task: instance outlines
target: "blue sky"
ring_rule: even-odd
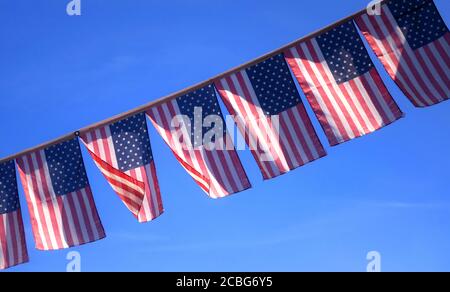
[[[252,189],[222,200],[210,200],[182,168],[151,125],[149,129],[166,212],[154,222],[139,225],[114,193],[83,149],[86,166],[99,212],[108,237],[98,242],[70,249],[81,252],[83,271],[366,271],[366,253],[373,250],[380,251],[383,271],[450,271],[450,188],[449,171],[450,127],[449,102],[425,109],[415,109],[374,60],[393,96],[406,114],[405,118],[375,133],[333,148],[329,147],[316,119],[310,115],[329,156],[275,179],[263,182],[257,166],[248,151],[238,151],[253,185]],[[219,0],[119,1],[82,0],[82,17],[68,17],[64,9],[69,0],[14,1],[0,0],[0,142],[0,157],[6,156],[145,103],[203,80],[280,46],[362,8],[368,1]],[[31,263],[10,269],[10,271],[65,271],[67,250],[51,252],[35,251],[24,193],[20,192]],[[447,24],[450,17],[450,3],[445,0],[435,0]]]

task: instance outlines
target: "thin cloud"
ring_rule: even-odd
[[[443,203],[437,202],[407,202],[395,201],[392,201],[388,202],[373,202],[369,204],[378,207],[390,208],[411,209],[443,209],[450,208],[450,204],[446,202],[441,202]]]
[[[114,232],[108,232],[108,237],[115,239],[113,240],[125,241],[129,243],[137,242],[142,243],[158,243],[166,241],[170,239],[169,237],[153,234],[146,234],[142,232],[134,232],[136,233],[125,231],[116,231]]]

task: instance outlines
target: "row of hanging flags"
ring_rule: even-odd
[[[394,81],[416,107],[432,106],[450,97],[450,38],[449,31],[432,0],[390,0],[383,3],[380,15],[363,14],[350,21],[338,25],[319,35],[296,44],[279,54],[227,76],[208,85],[154,107],[148,111],[84,133],[80,137],[97,166],[124,204],[140,223],[150,221],[161,215],[164,210],[146,123],[146,115],[173,152],[176,158],[195,181],[211,198],[220,198],[251,188],[250,183],[234,147],[211,147],[203,142],[209,127],[195,126],[196,118],[202,120],[211,115],[215,117],[211,124],[222,124],[221,135],[216,136],[214,142],[223,145],[231,140],[215,93],[219,94],[250,149],[265,179],[270,179],[325,156],[325,151],[311,123],[291,75],[292,71],[332,146],[372,132],[400,119],[403,115],[381,79],[358,32],[357,26]],[[84,166],[78,138],[70,140],[24,155],[16,160],[30,215],[36,248],[40,250],[55,250],[75,246],[105,238],[105,232],[98,214]],[[0,163],[0,270],[28,261],[14,161]],[[185,123],[174,124],[173,120],[180,116],[186,117]],[[273,127],[273,117],[277,117],[279,127]],[[187,125],[194,125],[194,131],[187,130]]]

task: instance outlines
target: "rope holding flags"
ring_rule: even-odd
[[[148,222],[160,216],[164,211],[146,120],[147,116],[180,163],[199,186],[211,198],[221,198],[248,189],[251,185],[231,138],[217,98],[218,93],[249,147],[265,179],[276,177],[327,155],[296,88],[297,81],[332,146],[369,134],[402,118],[403,114],[381,79],[358,32],[360,31],[393,80],[416,107],[427,107],[450,99],[450,66],[449,31],[432,0],[384,0],[381,6],[381,15],[370,15],[363,10],[319,31],[206,81],[159,100],[67,135],[48,143],[0,160],[0,269],[5,269],[28,261],[28,256],[17,186],[15,164],[17,165],[27,201],[36,248],[40,250],[57,250],[96,241],[106,236],[96,208],[80,149],[78,137],[114,191],[139,222]]]

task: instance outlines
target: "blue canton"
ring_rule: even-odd
[[[407,42],[413,50],[424,46],[432,42],[441,37],[449,31],[437,9],[433,1],[429,0],[391,0],[386,3],[406,38]]]
[[[122,120],[112,124],[110,126],[111,133],[117,159],[119,169],[122,171],[126,171],[147,165],[153,161],[152,153],[146,120],[145,113],[140,113],[136,115]]]
[[[191,92],[176,99],[178,105],[180,110],[181,114],[189,117],[191,125],[191,141],[193,141],[193,146],[196,147],[203,145],[203,139],[205,134],[214,127],[224,135],[226,132],[226,126],[217,98],[213,85],[208,85],[204,87]],[[204,125],[203,121],[211,123],[209,126]],[[213,136],[210,142],[214,142],[217,137]],[[196,107],[201,108],[201,112],[198,108],[195,112]]]
[[[7,161],[9,162],[0,163],[0,215],[16,211],[20,206],[19,202],[15,170],[14,161]]]
[[[246,71],[262,109],[266,115],[277,115],[280,113],[301,103],[301,99],[297,90],[291,74],[282,54],[279,54],[246,69]]]
[[[77,191],[89,185],[84,165],[78,140],[77,138],[48,147],[44,150],[49,171],[53,188],[56,195],[60,196],[69,194],[69,193]]]
[[[338,84],[346,82],[364,74],[374,67],[369,55],[359,35],[353,22],[349,21],[326,32],[317,37],[316,40],[332,73],[334,78]]]

